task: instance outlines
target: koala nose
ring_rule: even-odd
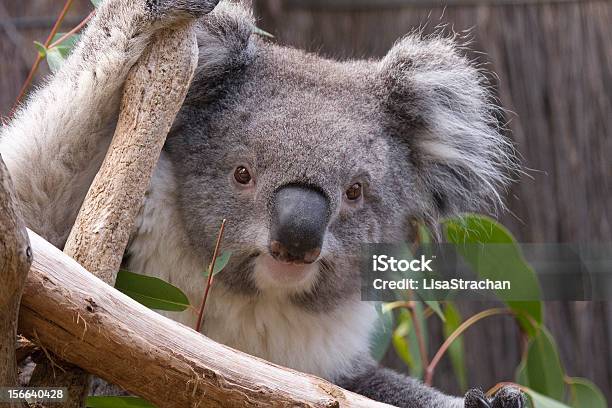
[[[275,192],[271,214],[270,239],[269,250],[271,255],[276,259],[283,262],[296,263],[302,264],[315,262],[320,254],[324,236],[329,216],[329,207],[328,200],[323,193],[312,188],[299,185],[287,185],[280,188]]]

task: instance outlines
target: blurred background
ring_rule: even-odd
[[[469,33],[471,56],[493,73],[489,77],[506,112],[510,137],[515,141],[527,173],[511,187],[507,199],[509,210],[499,218],[515,235],[520,242],[555,243],[612,242],[612,1],[541,0],[252,0],[259,27],[275,36],[273,41],[340,59],[382,57],[399,37],[418,28],[428,33],[445,24],[447,32]],[[588,377],[601,388],[608,400],[612,401],[612,302],[547,302],[546,322],[558,343],[563,364],[570,375]],[[0,9],[0,114],[7,116],[36,56],[33,40],[44,42],[64,3],[56,0],[1,0]],[[512,319],[500,317],[481,322],[467,332],[464,339],[469,384],[487,389],[499,381],[512,380],[521,357],[521,337]],[[434,385],[450,393],[461,393],[447,357],[436,372]],[[88,0],[75,0],[60,30],[64,32],[77,25],[93,8]],[[443,342],[442,331],[436,319],[430,319],[430,354]],[[405,366],[390,350],[383,361],[388,365],[404,371]],[[460,309],[466,317],[483,309],[483,304],[463,303]],[[49,71],[44,60],[33,82],[39,81]]]

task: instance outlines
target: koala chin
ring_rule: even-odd
[[[311,290],[316,281],[319,270],[318,264],[288,264],[279,262],[271,256],[267,254],[261,254],[254,263],[253,276],[256,285],[260,292],[275,291],[280,291],[294,294]]]
[[[368,397],[402,407],[486,407],[490,401],[474,390],[464,398],[450,397],[407,377],[378,366],[369,356],[369,339],[377,317],[372,303],[360,301],[359,252],[362,243],[405,241],[411,233],[411,219],[434,224],[440,217],[501,205],[500,194],[508,180],[506,174],[515,166],[511,144],[498,132],[496,112],[482,74],[462,53],[451,38],[408,36],[399,40],[382,60],[336,61],[275,44],[255,35],[252,14],[236,3],[207,0],[105,0],[62,68],[35,91],[0,134],[0,152],[10,171],[29,227],[60,248],[64,245],[83,198],[104,157],[116,124],[122,87],[128,72],[158,30],[189,18],[198,18],[199,64],[187,98],[169,134],[126,251],[125,267],[134,272],[159,277],[183,289],[193,304],[199,304],[205,282],[203,271],[209,263],[220,220],[228,219],[222,248],[233,252],[227,267],[215,277],[202,332],[216,341],[273,362],[322,377]],[[492,401],[495,408],[522,407],[522,394],[505,388],[502,399]],[[167,316],[192,326],[196,316],[187,312]]]

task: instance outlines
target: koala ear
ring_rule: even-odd
[[[392,137],[396,138],[409,147],[409,159],[416,170],[416,188],[426,197],[420,214],[425,220],[434,221],[440,217],[466,211],[474,211],[490,205],[504,207],[499,192],[509,181],[508,172],[515,164],[512,145],[499,131],[498,121],[495,115],[497,108],[493,105],[482,74],[468,59],[460,54],[453,40],[436,36],[424,39],[408,36],[398,42],[380,62],[377,68],[381,86],[380,94],[386,129]]]
[[[255,44],[252,37],[255,27],[252,12],[240,4],[228,1],[221,1],[212,12],[201,19],[197,28],[197,36],[199,51],[198,65],[186,100],[186,104],[205,103],[215,98],[218,93],[222,91],[226,79],[246,66],[255,54]]]

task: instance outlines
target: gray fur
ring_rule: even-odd
[[[133,271],[160,276],[182,287],[196,305],[201,297],[202,267],[208,263],[220,219],[228,218],[223,247],[234,251],[230,262],[215,281],[204,331],[210,337],[277,363],[319,375],[372,398],[406,407],[460,407],[464,400],[446,396],[363,358],[367,351],[372,307],[359,301],[358,257],[361,243],[404,241],[411,233],[412,218],[434,223],[439,217],[501,203],[499,191],[507,181],[506,170],[512,167],[511,148],[495,127],[494,110],[480,72],[461,53],[451,39],[436,37],[421,39],[413,35],[400,40],[381,61],[336,61],[269,43],[254,35],[251,13],[225,1],[200,20],[198,31],[200,61],[192,87],[171,131],[128,250]],[[63,68],[32,96],[0,136],[0,151],[12,174],[28,226],[61,248],[88,186],[99,167],[114,127],[122,83],[154,32],[189,17],[208,13],[216,1],[192,0],[106,0]],[[321,256],[313,269],[311,285],[292,289],[266,288],[257,279],[258,263],[266,253],[273,191],[289,182],[317,187],[329,200],[331,214]],[[255,181],[248,189],[233,182],[232,172],[236,166],[247,166]],[[347,202],[343,192],[355,182],[363,184],[363,197],[355,202]],[[511,397],[498,408],[513,407]],[[336,326],[350,332],[336,336]]]
[[[462,398],[451,398],[430,388],[424,386],[418,381],[400,374],[389,369],[377,367],[373,362],[359,361],[354,372],[347,376],[338,380],[338,385],[375,400],[382,401],[399,407],[410,408],[461,408],[465,405]]]

